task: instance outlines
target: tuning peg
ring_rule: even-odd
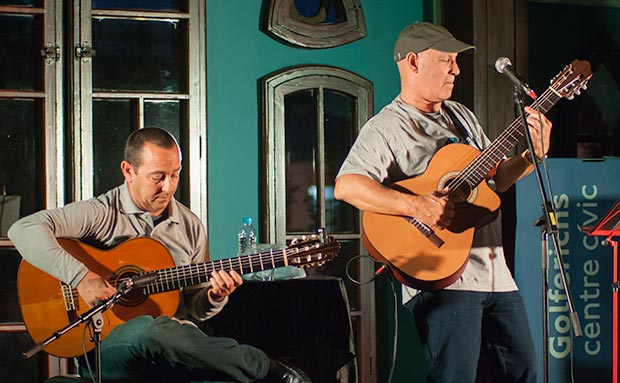
[[[575,91],[576,96],[577,95],[580,95],[581,93],[581,89],[579,89]]]
[[[587,90],[587,83],[583,83],[582,85],[582,89],[585,90]]]
[[[566,98],[569,100],[573,100],[574,99],[574,95],[571,95]]]

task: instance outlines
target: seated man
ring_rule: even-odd
[[[128,138],[121,167],[125,183],[96,198],[72,203],[62,208],[41,211],[21,219],[9,229],[9,237],[27,262],[75,288],[87,304],[92,305],[113,295],[117,289],[61,247],[56,238],[77,238],[102,247],[111,247],[129,238],[148,237],[161,241],[170,252],[176,265],[205,262],[209,259],[206,231],[199,219],[187,208],[174,199],[181,169],[181,151],[174,137],[166,131],[158,128],[146,128],[133,132]],[[248,345],[241,345],[229,338],[208,336],[188,319],[203,321],[219,312],[227,302],[229,296],[243,281],[237,272],[220,270],[212,274],[207,287],[183,291],[183,299],[174,317],[138,316],[114,328],[103,340],[101,348],[102,380],[168,379],[172,382],[196,380],[222,380],[240,382],[310,382],[309,378],[301,371],[270,359],[263,351]]]

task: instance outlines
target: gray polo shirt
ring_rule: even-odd
[[[337,175],[352,174],[365,175],[382,184],[389,185],[401,180],[421,175],[426,169],[434,154],[445,145],[456,142],[466,143],[482,151],[490,142],[473,113],[462,104],[447,100],[441,108],[448,108],[466,130],[465,137],[456,129],[450,115],[443,110],[435,113],[425,113],[404,102],[399,96],[384,108],[364,125]],[[500,216],[495,221],[475,231],[474,244],[464,272],[461,277],[445,289],[492,292],[515,291],[517,287],[506,264],[501,243]],[[404,286],[403,293],[403,302],[407,301],[418,292],[414,289]],[[494,189],[492,179],[488,185]]]
[[[40,211],[19,220],[9,229],[9,237],[23,258],[31,264],[75,288],[88,271],[87,267],[64,250],[57,242],[56,238],[76,238],[100,248],[109,248],[131,238],[146,237],[158,240],[166,246],[177,266],[208,261],[206,230],[198,217],[185,206],[172,199],[169,205],[168,216],[156,226],[150,214],[139,209],[132,200],[126,183],[104,194],[88,200],[71,203],[61,208]],[[185,294],[187,304],[182,304],[174,317],[186,320],[187,314],[203,320],[219,312],[226,302],[212,302],[207,298],[206,289],[196,289]]]

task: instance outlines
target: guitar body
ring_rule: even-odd
[[[481,182],[477,187],[452,190],[449,197],[455,204],[455,216],[450,227],[433,233],[444,243],[438,244],[433,242],[419,230],[409,222],[408,217],[388,215],[369,212],[364,212],[362,217],[363,241],[370,255],[377,260],[386,263],[399,281],[411,287],[427,290],[436,290],[447,286],[454,282],[464,271],[471,248],[475,227],[494,217],[500,205],[499,197],[487,186],[486,182]],[[463,144],[450,144],[440,149],[433,157],[423,175],[394,183],[391,187],[397,190],[412,194],[419,195],[440,191],[481,153],[474,148]]]
[[[36,343],[46,340],[55,331],[59,330],[67,325],[78,316],[89,310],[88,306],[79,296],[76,290],[22,260],[18,272],[17,281],[18,295],[24,322],[30,335]],[[168,250],[157,240],[146,238],[138,238],[124,242],[110,250],[101,250],[78,241],[70,239],[58,239],[59,243],[71,254],[85,264],[91,270],[108,280],[113,286],[118,279],[130,277],[146,271],[150,271],[168,267],[174,267],[174,262]],[[140,315],[150,315],[155,317],[164,315],[173,316],[180,302],[179,291],[172,291],[151,295],[145,295],[142,289],[136,289],[103,313],[104,323],[102,333],[103,338],[115,327]],[[78,329],[71,330],[44,348],[46,352],[59,357],[72,357],[83,353],[83,343],[88,351],[94,347],[93,342],[83,342],[83,336],[88,340],[89,334],[84,334],[84,323]]]

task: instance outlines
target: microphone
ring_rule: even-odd
[[[155,272],[148,272],[150,273],[140,274],[124,279],[121,284],[123,288],[127,288],[132,289],[137,288],[141,288],[158,280],[158,274]]]
[[[522,79],[512,66],[510,59],[506,57],[501,57],[496,60],[495,65],[496,70],[501,74],[505,74],[513,83],[515,87],[533,99],[537,99],[537,96],[527,83]]]

